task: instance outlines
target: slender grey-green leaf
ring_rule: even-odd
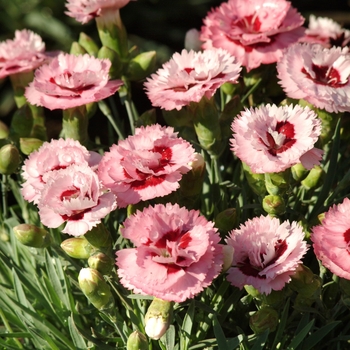
[[[214,314],[213,321],[213,327],[215,336],[217,340],[218,348],[221,350],[233,350],[229,348],[229,347],[224,333],[216,316]]]
[[[269,329],[267,329],[264,333],[260,334],[256,339],[252,348],[250,349],[253,350],[263,350],[267,339],[269,334]]]
[[[83,337],[78,330],[74,322],[74,320],[72,316],[69,316],[68,319],[68,323],[70,334],[72,338],[73,342],[77,349],[75,350],[86,350],[87,347],[85,341]]]
[[[314,320],[311,320],[298,334],[294,337],[287,348],[287,350],[295,350],[299,344],[303,341],[308,333],[312,327],[314,323]]]
[[[189,346],[191,338],[193,322],[194,318],[194,309],[195,309],[194,305],[195,305],[193,300],[192,300],[189,306],[186,314],[183,320],[181,332],[180,337],[180,348],[183,350],[187,350]]]

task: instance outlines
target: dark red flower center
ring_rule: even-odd
[[[83,219],[85,213],[90,211],[92,209],[90,208],[86,208],[88,209],[78,210],[73,210],[71,215],[67,215],[65,214],[60,216],[66,221],[75,221]],[[79,197],[80,193],[80,189],[75,187],[74,189],[67,190],[62,192],[60,198],[61,201],[64,201]]]
[[[314,77],[311,76],[309,72],[307,72],[303,67],[302,71],[306,76],[308,78],[318,84],[331,86],[332,87],[336,88],[344,86],[347,82],[343,83],[341,81],[341,76],[338,70],[335,69],[331,66],[321,66],[313,64],[312,64],[311,68],[314,74]]]
[[[266,132],[266,138],[267,142],[264,142],[260,137],[260,141],[268,148],[268,151],[271,155],[275,156],[287,150],[293,146],[296,141],[294,138],[295,134],[294,125],[286,121],[281,121],[276,124],[275,132],[276,131],[284,136],[282,143],[277,143],[274,137],[268,132]]]
[[[242,29],[249,33],[259,33],[261,27],[261,23],[257,13],[242,18],[237,21],[233,22],[235,26],[237,26]]]
[[[347,245],[347,250],[350,255],[350,229],[349,229],[345,231],[343,235],[345,241]]]

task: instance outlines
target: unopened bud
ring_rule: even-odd
[[[295,273],[291,277],[291,281],[288,285],[291,289],[295,291],[301,296],[305,298],[311,298],[317,292],[321,290],[322,285],[322,281],[320,277],[312,272],[308,267],[300,263],[297,268]]]
[[[302,186],[308,190],[314,188],[315,188],[319,185],[320,181],[322,178],[324,173],[323,169],[319,166],[314,166],[316,167],[312,168],[306,178],[302,181],[301,182]]]
[[[88,299],[97,309],[101,311],[111,309],[114,305],[114,300],[110,288],[106,282],[103,277],[97,270],[90,268],[84,268],[80,270],[78,278],[79,285],[84,294]]]
[[[285,171],[277,173],[265,173],[265,184],[267,192],[272,195],[280,195],[285,193],[289,186],[290,170],[291,169],[286,169]]]
[[[119,54],[115,51],[108,47],[104,46],[102,46],[98,53],[97,57],[100,59],[106,59],[110,60],[111,64],[111,66],[109,72],[110,79],[115,79],[120,77],[122,70],[122,63]]]
[[[131,59],[129,63],[127,75],[131,81],[136,81],[144,79],[154,71],[156,62],[156,51],[148,51],[150,52],[145,52],[138,55],[132,59]]]
[[[295,181],[299,181],[303,180],[306,176],[308,172],[308,170],[300,163],[298,163],[291,167],[291,170],[292,176]]]
[[[32,112],[28,104],[24,104],[21,108],[17,109],[13,116],[12,116],[10,128],[12,133],[19,136],[20,137],[29,137],[33,126],[33,117]]]
[[[234,208],[228,208],[218,214],[215,219],[215,225],[219,230],[223,232],[227,232],[231,230],[235,227],[237,220],[237,210]]]
[[[137,331],[132,332],[128,338],[126,348],[127,346],[127,350],[149,350],[148,343],[146,336],[142,333],[136,330]]]
[[[264,333],[267,329],[271,332],[275,331],[276,328],[279,322],[279,318],[278,314],[276,310],[270,307],[263,307],[260,309],[251,316],[249,322],[250,327],[254,332],[255,334],[259,334]]]
[[[285,213],[286,209],[285,203],[282,197],[278,195],[268,195],[263,198],[262,204],[263,208],[269,215],[273,216],[277,216],[281,215]]]
[[[86,50],[77,42],[72,42],[70,49],[70,53],[71,55],[75,55],[77,56],[87,54]]]
[[[112,247],[112,238],[109,231],[108,230],[103,223],[100,223],[85,234],[84,237],[86,239],[90,242],[90,244],[102,251],[104,251],[108,252]]]
[[[3,145],[0,149],[0,174],[7,175],[13,174],[17,169],[20,163],[20,155],[18,150],[15,146],[11,144]]]
[[[200,33],[197,29],[193,28],[194,29],[191,29],[186,32],[185,39],[184,47],[189,51],[191,50],[196,51],[200,51],[203,43],[200,39]]]
[[[36,138],[20,138],[20,149],[23,154],[28,155],[40,148],[44,141],[41,140]]]
[[[9,133],[9,129],[7,125],[3,122],[0,119],[0,139],[4,139],[8,137]]]
[[[96,57],[99,49],[97,45],[93,40],[92,38],[85,34],[86,33],[81,32],[79,36],[79,38],[78,42],[85,50],[89,55],[94,56]]]
[[[73,258],[80,259],[87,259],[97,250],[83,237],[72,237],[74,238],[69,238],[65,240],[61,243],[61,247],[65,252],[68,255]]]
[[[260,196],[264,196],[266,194],[265,179],[265,175],[263,174],[257,174],[252,172],[250,168],[246,163],[242,162],[242,165],[244,173],[249,185],[254,192],[255,193]]]
[[[145,318],[145,331],[148,336],[152,339],[156,340],[162,337],[166,332],[169,326],[172,317],[173,307],[173,302],[166,301],[156,298],[154,298],[146,313]]]
[[[223,264],[222,271],[223,273],[227,271],[231,266],[233,261],[233,257],[234,251],[233,247],[230,245],[223,245],[222,253],[223,255]]]
[[[106,275],[110,273],[111,272],[114,265],[114,260],[109,256],[101,252],[99,252],[92,255],[88,258],[88,263],[89,267],[90,267],[97,270],[104,275]]]
[[[37,248],[44,248],[50,245],[51,239],[48,231],[44,229],[31,224],[21,224],[14,227],[13,226],[13,230],[18,241],[24,245]]]

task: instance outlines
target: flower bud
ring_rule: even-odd
[[[166,301],[156,298],[154,298],[146,313],[145,318],[145,331],[148,336],[152,339],[156,340],[162,337],[166,332],[169,326],[172,317],[173,307],[173,302]]]
[[[21,108],[17,109],[13,116],[12,116],[10,128],[11,132],[20,137],[29,137],[33,126],[33,116],[30,108],[28,104],[24,104]]]
[[[285,203],[282,197],[278,195],[268,195],[263,198],[263,200],[262,205],[264,210],[270,215],[273,216],[277,216],[281,215],[285,213],[286,209]]]
[[[323,169],[319,166],[315,166],[315,167],[311,169],[311,170],[307,176],[303,181],[301,181],[302,186],[308,190],[312,189],[313,188],[317,188],[320,183],[320,181],[322,178],[324,174],[324,173]]]
[[[128,350],[148,350],[148,342],[146,336],[142,333],[136,330],[137,331],[132,332],[128,338],[126,347],[127,349]]]
[[[74,238],[69,238],[65,240],[61,243],[61,247],[65,252],[68,255],[73,258],[80,259],[87,259],[97,250],[83,237],[72,237]]]
[[[106,275],[110,273],[111,272],[114,265],[114,260],[109,256],[101,252],[97,252],[89,257],[88,259],[88,263],[89,267],[90,267],[97,270],[104,275]]]
[[[104,46],[102,46],[100,50],[98,52],[97,57],[100,59],[109,59],[111,63],[111,66],[109,72],[110,79],[115,79],[120,77],[122,70],[122,63],[120,57],[117,52],[108,47]]]
[[[219,230],[223,232],[227,232],[231,230],[235,227],[237,220],[237,210],[234,208],[228,208],[218,214],[217,215],[215,219],[215,225]]]
[[[82,32],[81,32],[79,36],[79,38],[78,42],[85,50],[89,55],[96,57],[99,49],[97,45],[93,40],[93,39],[86,34]]]
[[[301,297],[307,298],[311,298],[316,292],[320,292],[322,285],[322,281],[320,277],[312,272],[308,267],[300,263],[297,268],[295,273],[291,277],[291,281],[288,286],[293,290],[297,292]]]
[[[145,52],[138,55],[132,59],[130,60],[128,68],[127,75],[131,81],[136,81],[144,79],[154,71],[156,62],[156,51],[148,51],[150,52]]]
[[[20,138],[20,149],[23,154],[28,155],[40,148],[44,141],[41,140],[36,138]]]
[[[11,144],[3,145],[0,149],[0,174],[7,175],[14,173],[17,169],[20,163],[20,155],[18,150],[15,146]]]
[[[110,288],[106,282],[103,277],[97,270],[90,268],[84,268],[80,270],[78,278],[79,285],[84,294],[88,299],[98,310],[102,311],[110,309],[114,306],[114,300]]]
[[[223,255],[223,260],[222,273],[226,272],[231,266],[232,265],[234,250],[232,246],[230,245],[223,245],[222,253]]]
[[[167,125],[174,127],[188,127],[193,128],[193,115],[190,110],[187,106],[183,107],[179,111],[175,109],[173,110],[161,110],[162,115]]]
[[[265,179],[265,175],[263,174],[256,174],[252,172],[250,168],[246,163],[242,162],[242,165],[244,173],[249,185],[254,192],[255,193],[260,196],[264,196],[266,194]]]
[[[44,248],[50,245],[51,239],[48,231],[44,229],[31,224],[21,224],[14,227],[13,226],[13,230],[18,241],[24,245],[36,248]]]
[[[294,180],[299,182],[299,181],[303,180],[306,176],[308,172],[308,170],[300,163],[298,163],[291,167],[291,170],[292,176]]]
[[[290,170],[291,169],[286,169],[285,171],[277,173],[265,173],[265,184],[267,192],[272,195],[281,195],[285,193],[289,186]]]
[[[88,52],[77,42],[72,42],[70,50],[70,54],[75,55],[77,56],[86,54]]]
[[[153,108],[148,110],[147,110],[140,115],[136,122],[136,127],[140,127],[145,126],[156,124],[157,120],[157,112],[155,108]]]
[[[276,310],[270,307],[263,307],[260,309],[251,316],[249,322],[250,327],[254,332],[256,334],[260,334],[264,332],[265,332],[268,328],[270,332],[276,331],[275,330],[279,322],[279,318],[278,314]]]
[[[102,251],[109,252],[112,248],[112,239],[110,233],[107,229],[103,223],[100,223],[85,234],[84,237],[86,239],[90,242],[90,244]]]
[[[43,141],[47,141],[47,131],[45,125],[35,124],[34,124],[31,131],[30,136],[30,138],[35,138]]]
[[[200,33],[197,29],[193,28],[186,32],[185,37],[184,47],[189,51],[191,50],[196,51],[200,51],[203,43],[200,39]]]
[[[7,125],[3,122],[0,119],[0,139],[4,139],[8,137],[9,133],[9,129]]]

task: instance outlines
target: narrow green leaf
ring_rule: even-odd
[[[192,300],[189,306],[186,314],[183,320],[182,326],[182,330],[180,336],[180,346],[181,350],[187,350],[190,343],[192,331],[193,322],[194,318],[194,301]]]
[[[250,349],[253,350],[263,350],[267,339],[269,334],[269,329],[267,329],[264,333],[260,334],[256,339],[254,343],[254,346]]]
[[[233,350],[229,348],[229,347],[224,333],[216,316],[214,314],[213,321],[213,327],[215,336],[217,340],[218,348],[221,350]]]
[[[275,349],[278,343],[280,343],[282,339],[286,325],[288,317],[288,313],[290,304],[290,299],[288,298],[285,305],[280,318],[280,322],[278,328],[277,328],[275,337],[271,349]]]
[[[174,350],[175,342],[175,338],[176,334],[175,333],[175,329],[174,325],[170,325],[166,333],[165,334],[165,341],[166,349],[169,350]]]
[[[68,317],[68,323],[70,334],[74,344],[75,345],[77,349],[75,350],[85,350],[87,347],[83,337],[82,336],[78,330],[74,322],[74,320],[72,316]]]
[[[300,343],[304,340],[308,332],[309,332],[313,325],[315,320],[313,319],[293,338],[291,342],[287,348],[287,350],[295,350]]]

